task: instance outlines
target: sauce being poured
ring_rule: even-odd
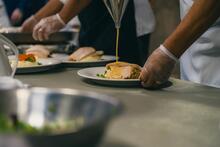
[[[119,38],[120,32],[120,28],[116,28],[116,62],[118,62],[119,56],[119,48],[118,50],[119,46]]]

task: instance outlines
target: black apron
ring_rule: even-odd
[[[92,0],[91,4],[79,14],[79,19],[81,23],[81,29],[79,39],[79,43],[81,47],[86,46],[90,46],[95,48],[98,50],[102,50],[104,51],[106,55],[115,55],[116,31],[115,26],[110,14],[109,13],[102,0]],[[140,58],[138,55],[138,46],[137,41],[135,17],[134,10],[134,5],[133,0],[130,0],[127,7],[124,15],[122,21],[121,29],[120,29],[119,52],[120,60],[132,63],[140,64]]]

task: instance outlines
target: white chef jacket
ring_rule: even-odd
[[[137,36],[139,37],[150,33],[153,32],[153,31],[155,27],[155,18],[153,12],[153,11],[148,0],[134,0],[135,13],[136,27]],[[61,2],[65,4],[68,0],[60,0]]]
[[[135,11],[136,27],[137,36],[139,37],[149,33],[153,32],[153,31],[155,27],[155,18],[153,12],[153,11],[150,4],[148,0],[134,0]]]
[[[0,0],[0,27],[9,27],[10,25],[7,13],[6,12],[4,4],[2,0]]]
[[[220,19],[218,19],[216,23],[211,27],[193,44],[183,55],[180,60],[181,70],[181,77],[183,80],[187,80],[202,84],[220,88]],[[181,17],[184,17],[193,4],[193,0],[180,0],[181,8]]]

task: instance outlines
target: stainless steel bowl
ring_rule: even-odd
[[[53,133],[26,134],[24,133],[0,133],[0,146],[3,147],[61,147],[82,147],[86,146],[88,147],[95,146],[100,140],[103,135],[108,124],[110,120],[120,112],[121,108],[121,104],[116,100],[108,96],[95,93],[91,93],[74,90],[66,89],[61,89],[33,88],[31,89],[22,89],[14,91],[8,98],[7,96],[9,102],[13,102],[14,105],[9,105],[10,113],[14,113],[17,114],[19,120],[39,129],[45,127],[46,125],[61,122],[65,125],[66,122],[70,121],[74,121],[79,123],[73,123],[73,126],[70,125],[65,129],[61,131],[54,130]],[[1,97],[0,102],[1,104]]]

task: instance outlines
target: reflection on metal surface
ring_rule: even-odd
[[[0,76],[9,76],[13,77],[16,71],[18,62],[18,53],[19,55],[17,47],[9,40],[7,38],[0,34]],[[15,65],[12,70],[9,62],[9,61],[7,57],[6,50],[9,51],[13,51],[13,52],[15,56]]]
[[[17,134],[13,134],[9,136],[0,133],[0,146],[4,144],[8,147],[13,142],[7,141],[8,140],[19,139],[17,143],[12,144],[21,147],[33,147],[37,146],[46,147],[50,146],[57,147],[63,146],[68,147],[86,145],[94,143],[100,139],[103,134],[106,127],[110,119],[118,113],[120,109],[120,103],[116,100],[108,96],[95,93],[90,93],[74,90],[66,89],[56,90],[58,89],[35,88],[30,89],[22,89],[14,91],[12,95],[5,96],[4,98],[8,100],[7,107],[4,107],[6,114],[17,114],[19,120],[32,126],[40,129],[46,126],[52,126],[59,127],[59,129],[54,129],[53,133],[37,134],[33,134],[32,137],[24,138],[19,134],[20,139],[17,138]],[[24,140],[27,140],[31,146],[16,145],[19,142],[24,142]],[[14,105],[9,105],[12,101]],[[3,138],[8,138],[5,141]],[[56,136],[55,140],[52,138]],[[2,99],[0,99],[1,104]]]

